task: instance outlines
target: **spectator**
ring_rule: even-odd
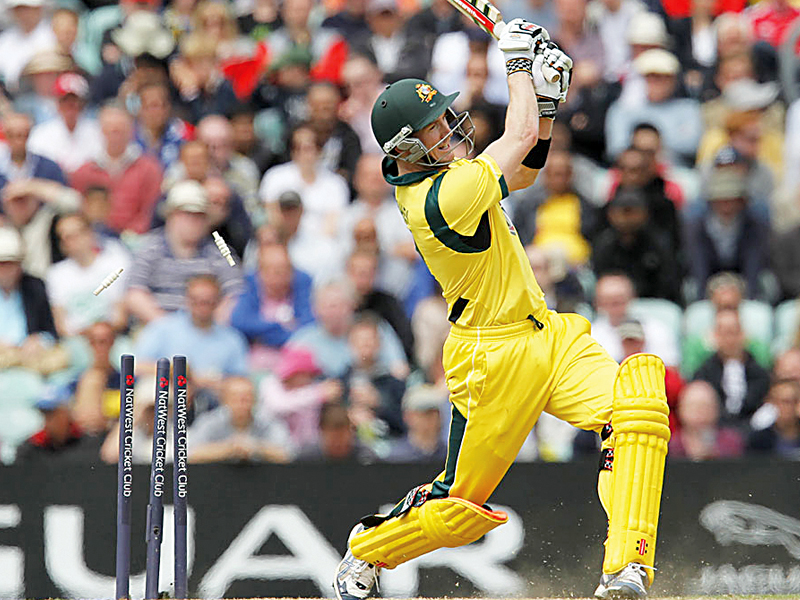
[[[89,186],[82,195],[80,212],[85,216],[90,224],[92,230],[99,236],[104,237],[118,239],[120,235],[109,228],[106,224],[110,207],[109,190],[105,187],[99,185],[97,186]]]
[[[461,16],[446,0],[432,0],[429,5],[412,15],[405,24],[405,30],[408,34],[398,62],[400,70],[396,75],[397,79],[408,77],[425,78],[431,67],[433,49],[438,37],[442,34],[464,30],[464,26]],[[362,145],[365,151],[373,151]],[[374,99],[373,97],[370,101],[370,106]]]
[[[339,401],[342,394],[341,381],[334,379],[319,380],[320,371],[316,364],[312,353],[306,349],[287,346],[282,347],[274,372],[263,378],[259,385],[259,403],[256,415],[257,420],[268,422],[276,419],[286,424],[289,430],[293,447],[300,448],[316,442],[318,435],[318,428],[320,409],[325,403]]]
[[[347,276],[355,291],[358,300],[356,311],[360,313],[368,311],[377,315],[390,325],[402,343],[407,358],[410,364],[414,362],[413,355],[414,340],[410,322],[406,315],[402,305],[396,297],[376,287],[376,276],[378,268],[378,256],[374,253],[366,251],[355,251],[347,260]]]
[[[16,457],[16,464],[31,466],[37,463],[52,465],[63,462],[95,462],[99,443],[96,439],[85,435],[73,419],[70,404],[71,395],[67,387],[48,388],[43,397],[38,400],[35,406],[43,414],[44,427],[18,447]]]
[[[603,74],[605,79],[614,81],[622,79],[627,75],[630,65],[630,47],[626,44],[619,42],[625,38],[634,16],[643,11],[643,5],[635,0],[604,0],[598,3],[589,3],[587,10],[590,16],[590,20],[596,23],[599,36],[603,47],[605,61]]]
[[[91,349],[92,355],[91,364],[81,374],[77,381],[73,410],[74,420],[82,431],[92,434],[104,433],[109,430],[114,417],[118,416],[119,406],[120,372],[111,364],[109,355],[116,338],[115,328],[109,322],[99,321],[88,326],[83,334]]]
[[[323,27],[331,28],[337,30],[346,40],[352,40],[367,34],[369,30],[365,17],[365,10],[368,0],[345,0],[341,9],[326,18],[322,23]]]
[[[721,272],[709,278],[706,288],[706,295],[712,305],[714,313],[726,309],[733,309],[741,312],[746,291],[745,281],[738,275],[726,272]],[[707,322],[707,327],[699,330],[695,328],[686,332],[682,354],[682,370],[690,376],[714,353],[713,322]],[[743,321],[746,335],[746,348],[763,368],[769,368],[772,361],[770,346],[761,338],[752,334],[761,335],[762,331],[753,331],[745,317]]]
[[[379,155],[364,154],[359,159],[356,171],[355,182],[357,198],[345,211],[342,226],[343,246],[350,247],[354,242],[353,237],[358,223],[364,219],[370,219],[374,225],[376,236],[377,249],[380,253],[380,262],[377,275],[378,286],[399,298],[406,298],[416,264],[420,259],[413,243],[413,239],[404,222],[391,193],[391,189],[383,178],[381,170],[381,160]]]
[[[136,120],[134,139],[136,144],[145,152],[157,158],[164,172],[179,158],[182,145],[191,138],[191,133],[186,123],[179,119],[170,115],[172,110],[169,86],[164,82],[158,81],[145,83],[139,86],[138,91],[140,106]]]
[[[321,150],[315,132],[307,125],[300,125],[290,135],[291,161],[285,164],[276,166],[267,171],[261,183],[259,195],[266,204],[270,219],[279,224],[280,214],[277,201],[283,192],[294,191],[300,195],[303,211],[297,235],[292,244],[292,255],[320,256],[321,260],[315,265],[297,261],[299,268],[312,267],[308,272],[313,277],[323,275],[329,277],[333,261],[337,263],[340,271],[343,264],[342,257],[324,259],[320,252],[326,252],[321,243],[336,249],[336,242],[340,235],[342,215],[349,202],[349,193],[346,182],[342,177],[326,169],[321,163]]]
[[[787,300],[797,298],[800,294],[800,222],[788,230],[772,236],[770,248],[771,267],[777,277],[780,288],[779,300]],[[800,203],[800,193],[796,193],[797,199],[795,206]]]
[[[637,71],[645,78],[646,88],[646,102],[639,107],[627,106],[619,100],[610,106],[606,119],[607,154],[612,157],[617,155],[625,146],[637,124],[641,122],[651,122],[663,135],[663,146],[672,161],[689,166],[693,165],[702,130],[700,107],[696,100],[677,97],[679,64],[674,55],[661,48],[647,51],[636,58],[633,64]]]
[[[185,355],[192,369],[192,383],[194,387],[218,398],[224,376],[244,376],[247,372],[247,349],[244,337],[233,327],[215,322],[215,314],[222,300],[220,284],[215,276],[206,274],[190,276],[186,283],[185,301],[186,309],[171,313],[150,322],[142,329],[136,340],[136,356],[145,363],[154,365],[160,356]]]
[[[243,257],[247,244],[253,235],[253,227],[240,197],[233,193],[227,182],[219,176],[210,176],[205,180],[204,185],[208,200],[208,223],[210,231],[217,231],[225,240],[229,248],[233,249],[238,257]]]
[[[74,65],[72,60],[53,49],[38,51],[26,65],[21,74],[21,88],[14,98],[14,109],[21,113],[29,115],[35,124],[39,124],[59,116],[57,108],[58,103],[55,93],[55,83],[59,75],[72,69]]]
[[[258,168],[249,158],[235,153],[233,145],[233,127],[225,117],[218,115],[210,115],[203,118],[199,123],[197,129],[198,139],[206,144],[209,155],[211,171],[224,178],[233,191],[241,198],[251,219],[257,222],[263,220],[257,194],[259,183],[259,175]]]
[[[649,50],[658,49],[667,50],[672,44],[663,17],[657,13],[646,10],[638,12],[632,16],[628,25],[625,41],[628,45],[631,59],[622,78],[622,88],[619,100],[621,105],[633,108],[640,108],[647,100],[647,87],[644,76],[635,67],[635,62],[637,58]]]
[[[236,105],[237,100],[230,82],[223,77],[218,68],[216,45],[203,38],[200,33],[191,33],[182,38],[180,44],[180,55],[170,63],[170,78],[179,93],[178,106],[180,110],[179,116],[193,124],[198,123],[203,117],[214,114],[227,114]]]
[[[58,117],[38,124],[32,129],[28,143],[28,151],[49,158],[58,164],[65,173],[71,174],[88,161],[93,160],[103,146],[103,137],[98,123],[86,115],[84,111],[89,94],[88,82],[81,75],[74,73],[64,73],[57,78],[54,87],[54,94],[57,99]]]
[[[168,190],[177,182],[187,179],[203,183],[210,173],[210,158],[208,148],[204,142],[197,140],[190,140],[183,144],[180,151],[179,161],[175,162],[165,174],[162,187]]]
[[[4,156],[0,166],[0,188],[5,187],[5,183],[32,178],[53,181],[62,185],[67,185],[67,181],[60,167],[53,161],[45,157],[33,153],[27,150],[27,145],[32,125],[31,119],[28,115],[19,113],[7,113],[2,118],[3,132],[8,149],[7,161]]]
[[[747,449],[749,453],[800,460],[800,386],[796,380],[790,379],[778,379],[772,384],[766,398],[766,403],[772,406],[774,411],[774,421],[769,425],[763,428],[758,428],[751,432],[747,441]]]
[[[699,367],[693,378],[709,382],[720,397],[722,420],[727,423],[742,425],[761,405],[768,391],[770,378],[768,371],[759,365],[745,347],[745,338],[740,322],[738,310],[732,309],[718,310],[715,317],[714,336],[717,351]]]
[[[542,248],[530,243],[526,248],[526,254],[530,263],[538,284],[545,296],[548,308],[562,312],[576,312],[587,317],[591,315],[591,308],[585,302],[585,296],[583,288],[575,271],[571,270],[563,253],[557,248]]]
[[[748,210],[748,200],[744,179],[734,170],[718,168],[712,173],[707,189],[708,205],[703,214],[689,220],[687,224],[687,255],[691,257],[689,268],[696,287],[704,288],[710,276],[717,272],[728,271],[740,274],[746,280],[748,297],[753,298],[762,296],[760,280],[768,263],[768,227]]]
[[[360,313],[354,320],[348,333],[348,343],[353,362],[342,376],[344,398],[359,436],[363,441],[374,448],[382,441],[391,436],[397,436],[404,432],[401,409],[402,398],[405,388],[404,381],[391,375],[379,360],[380,345],[379,318],[372,313]]]
[[[381,151],[372,133],[370,120],[371,108],[377,98],[384,89],[382,74],[375,63],[365,56],[353,56],[345,63],[342,74],[343,84],[347,98],[341,105],[339,111],[339,117],[349,125],[358,135],[362,152],[367,153],[380,153]],[[433,4],[443,3],[448,0],[436,0]],[[415,34],[424,35],[424,32],[415,32]],[[447,4],[449,12],[454,10]],[[409,64],[401,61],[402,65]]]
[[[194,463],[209,462],[261,462],[282,463],[289,462],[291,455],[288,432],[280,422],[263,423],[254,419],[255,389],[252,382],[244,376],[226,378],[222,386],[222,406],[197,418],[190,431],[189,461]]]
[[[568,55],[576,62],[588,61],[593,63],[598,72],[604,73],[606,59],[603,43],[597,31],[587,19],[587,0],[555,0],[554,5],[558,19],[558,27],[550,32],[551,36]]]
[[[368,464],[376,461],[374,452],[358,440],[354,427],[348,415],[348,410],[341,403],[332,402],[322,405],[319,418],[319,432],[318,441],[301,448],[296,457],[297,462],[348,463]]]
[[[755,39],[764,42],[777,49],[785,41],[792,30],[792,26],[800,15],[800,10],[787,0],[767,0],[747,9],[744,14],[749,19]]]
[[[389,82],[398,80],[397,74],[401,69],[400,61],[401,57],[401,51],[406,44],[406,37],[411,33],[403,29],[404,22],[400,13],[397,0],[367,0],[366,15],[367,31],[360,32],[361,35],[350,38],[353,51],[367,56],[374,61]]]
[[[37,51],[50,49],[56,46],[56,38],[48,22],[44,18],[44,0],[9,0],[6,4],[12,14],[14,25],[0,34],[0,75],[7,89],[13,92],[17,90],[19,77],[24,67]]]
[[[224,299],[217,310],[216,318],[220,322],[226,321],[241,284],[240,270],[228,266],[209,234],[206,217],[207,200],[204,188],[196,181],[186,181],[174,185],[169,191],[165,205],[167,215],[164,227],[154,230],[143,237],[134,256],[134,263],[130,273],[126,302],[132,316],[145,324],[168,313],[184,307],[184,295],[186,282],[194,275],[205,274],[214,274],[220,283]]]
[[[442,360],[443,346],[450,329],[447,304],[441,295],[430,295],[420,301],[413,312],[412,318],[412,329],[415,341],[415,355],[419,369],[418,374],[422,376],[422,381],[436,385],[442,389],[446,390],[446,379]]]
[[[79,27],[79,13],[71,8],[65,7],[60,7],[53,12],[51,20],[51,25],[56,41],[56,48],[59,53],[74,60]]]
[[[737,458],[742,455],[744,447],[742,435],[734,428],[720,425],[720,403],[715,389],[703,380],[688,383],[681,393],[677,409],[680,428],[673,432],[669,445],[670,455],[674,458],[687,458],[694,461],[701,461],[714,459]]]
[[[515,201],[514,222],[521,242],[525,245],[532,243],[541,248],[550,248],[563,254],[572,267],[584,265],[588,262],[591,250],[588,240],[592,238],[596,224],[595,209],[581,196],[576,192],[572,183],[573,174],[571,154],[564,151],[552,151],[549,155],[544,172],[544,185],[531,187],[514,196]]]
[[[286,246],[272,243],[260,246],[258,252],[258,269],[246,276],[244,291],[238,299],[231,318],[231,324],[244,334],[253,346],[251,355],[260,368],[273,369],[279,360],[279,351],[295,331],[314,321],[311,306],[311,279],[307,274],[293,267]]]
[[[618,327],[630,317],[630,306],[635,297],[633,284],[627,275],[619,273],[610,273],[599,278],[596,285],[595,300],[597,315],[592,324],[592,334],[616,361],[620,362],[625,358]],[[645,351],[660,356],[667,366],[677,366],[680,361],[677,338],[677,333],[669,330],[664,324],[653,318],[639,318],[644,329],[646,342]]]
[[[280,158],[277,153],[275,145],[266,143],[256,134],[255,125],[255,109],[250,105],[240,105],[231,113],[230,120],[232,128],[232,140],[234,152],[251,160],[257,167],[259,174],[259,180],[268,169],[279,162]],[[258,226],[262,223],[258,222],[254,225]]]
[[[474,156],[479,155],[491,142],[502,134],[505,112],[505,102],[499,103],[488,100],[486,96],[495,90],[490,85],[488,57],[488,48],[483,46],[479,48],[470,47],[464,71],[464,81],[460,88],[463,92],[454,100],[453,107],[457,112],[468,110],[473,123],[473,137],[475,145],[473,152]]]
[[[315,360],[326,377],[342,377],[354,361],[348,345],[347,336],[353,321],[356,302],[355,293],[350,283],[340,280],[335,280],[319,285],[314,291],[314,311],[317,321],[301,328],[290,337],[289,343],[309,349],[314,355]],[[379,326],[380,338],[379,365],[397,378],[404,379],[408,373],[408,365],[399,339],[388,324],[381,322]]]
[[[110,210],[107,223],[116,232],[129,231],[140,234],[148,231],[154,208],[160,194],[162,174],[158,161],[154,158],[143,154],[141,148],[134,141],[134,120],[122,106],[109,105],[100,110],[99,118],[104,140],[99,153],[94,159],[87,162],[72,175],[71,184],[82,193],[91,186],[102,186],[110,190]]]
[[[342,97],[338,87],[328,82],[320,82],[311,85],[308,90],[307,98],[308,112],[308,125],[316,132],[317,140],[321,147],[321,164],[327,169],[344,177],[349,185],[353,185],[357,162],[361,153],[361,144],[358,136],[353,129],[338,116],[339,108],[342,102]]]
[[[388,462],[399,463],[444,463],[447,453],[447,447],[442,435],[442,408],[447,405],[447,394],[437,387],[427,384],[419,384],[407,389],[402,399],[403,419],[407,429],[406,434],[392,445],[389,455],[384,459]]]
[[[253,6],[252,11],[237,17],[237,21],[240,31],[256,41],[261,41],[278,28],[281,24],[277,0],[255,0]]]
[[[28,273],[43,279],[50,264],[62,256],[52,242],[52,229],[57,216],[78,210],[80,203],[80,197],[73,189],[47,179],[19,179],[6,185],[2,190],[2,208],[6,224],[15,228],[25,240],[26,254],[23,266]]]
[[[625,272],[635,286],[638,296],[661,298],[680,303],[681,267],[669,242],[659,235],[659,231],[648,224],[650,218],[645,197],[641,190],[634,188],[619,188],[607,208],[609,227],[599,232],[593,246],[593,268],[598,277],[611,272]]]
[[[128,250],[114,239],[97,235],[91,228],[89,220],[81,213],[70,213],[60,218],[55,227],[61,251],[66,258],[48,268],[46,282],[58,333],[63,336],[75,336],[96,321],[107,321],[114,327],[122,331],[127,323],[127,316],[124,306],[124,293],[131,259]],[[119,279],[99,297],[92,293],[108,274],[120,268],[125,269]]]

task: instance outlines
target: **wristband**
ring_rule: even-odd
[[[540,169],[544,167],[548,154],[551,142],[550,138],[546,139],[540,139],[534,147],[530,151],[522,161],[521,164],[530,169]]]
[[[533,61],[528,58],[514,58],[506,61],[506,72],[507,76],[520,71],[525,72],[530,76],[532,76],[532,69]]]
[[[555,99],[537,96],[537,100],[539,115],[542,118],[546,118],[555,119],[557,111],[558,103]]]

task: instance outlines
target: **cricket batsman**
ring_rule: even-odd
[[[508,520],[507,515],[486,505],[543,410],[579,428],[599,432],[602,442],[598,492],[609,521],[602,572],[596,598],[644,598],[653,579],[656,533],[669,432],[663,363],[656,356],[637,353],[618,365],[590,335],[590,323],[580,316],[549,311],[515,230],[499,204],[510,192],[532,185],[547,158],[553,121],[559,102],[566,100],[573,61],[552,42],[543,27],[515,18],[502,32],[497,43],[505,56],[509,97],[504,133],[475,158],[456,158],[472,151],[472,125],[468,113],[456,114],[450,107],[458,93],[446,95],[423,80],[405,79],[389,85],[376,101],[371,113],[372,130],[385,154],[382,166],[385,179],[396,188],[396,201],[423,259],[442,287],[452,325],[442,353],[452,412],[445,469],[434,481],[411,490],[388,514],[366,516],[351,530],[346,554],[336,573],[334,585],[338,600],[358,600],[368,596],[381,568],[391,568],[435,549],[469,544]],[[541,73],[545,63],[562,73],[558,83],[549,83]]]

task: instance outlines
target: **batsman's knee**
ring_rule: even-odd
[[[438,499],[428,500],[418,506],[413,506],[405,513],[387,520],[358,534],[351,540],[350,549],[355,557],[382,567],[391,568],[431,551],[443,547],[456,547],[474,542],[491,530],[507,521],[507,514],[501,511],[493,511],[463,499],[449,497]]]
[[[651,354],[635,354],[624,360],[620,366],[614,383],[612,423],[615,445],[619,444],[620,437],[629,434],[652,435],[666,446],[670,438],[669,422],[668,418],[669,412],[665,389],[665,371],[663,363],[659,357]]]

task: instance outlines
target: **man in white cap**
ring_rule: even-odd
[[[694,99],[676,97],[680,67],[677,58],[671,53],[662,49],[651,49],[639,55],[633,62],[634,67],[645,80],[647,99],[641,106],[629,106],[621,99],[614,102],[609,109],[606,118],[606,149],[609,156],[613,158],[629,145],[634,128],[641,122],[652,123],[663,135],[663,149],[680,164],[693,165],[703,128],[699,103]]]
[[[15,25],[4,32],[0,36],[0,76],[8,89],[16,92],[20,74],[25,65],[38,51],[52,48],[56,46],[56,38],[48,23],[43,18],[43,12],[44,0],[7,0],[6,4],[11,10]]]
[[[142,322],[146,323],[185,306],[185,285],[191,277],[203,274],[214,274],[220,282],[223,300],[216,316],[222,321],[229,314],[242,283],[242,276],[238,266],[231,268],[221,254],[209,234],[207,218],[207,198],[205,189],[197,181],[182,181],[174,185],[169,191],[165,205],[166,221],[164,226],[149,233],[143,237],[134,258],[134,263],[129,276],[127,303],[132,315]]]

